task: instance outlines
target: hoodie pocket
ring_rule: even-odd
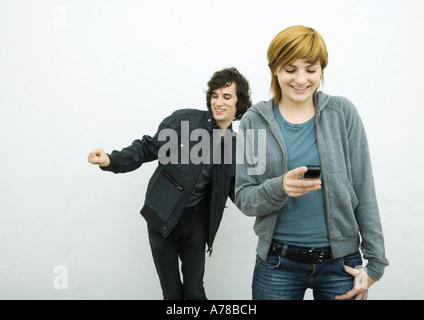
[[[325,185],[328,201],[329,224],[330,228],[330,234],[332,239],[339,239],[347,237],[352,237],[357,235],[359,230],[355,215],[355,210],[359,203],[357,196],[351,184],[344,175],[335,174],[331,174],[326,177]]]

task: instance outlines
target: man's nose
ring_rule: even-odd
[[[224,100],[222,96],[218,96],[216,100],[216,103],[214,103],[218,106],[222,106],[224,102]]]

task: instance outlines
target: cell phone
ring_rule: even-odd
[[[316,179],[320,177],[321,171],[320,166],[312,165],[307,165],[305,166],[309,169],[308,170],[304,175],[304,179]]]

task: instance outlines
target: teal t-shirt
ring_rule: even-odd
[[[328,235],[326,223],[324,198],[323,189],[310,192],[302,196],[294,198],[289,197],[286,203],[281,210],[274,235],[274,239],[289,244],[306,247],[324,247],[329,246]],[[299,124],[293,124],[286,121],[282,116],[279,110],[278,103],[274,107],[274,115],[282,131],[286,146],[288,155],[288,171],[306,165],[320,165],[316,136],[316,115],[305,123]]]

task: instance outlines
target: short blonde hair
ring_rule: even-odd
[[[299,59],[303,59],[310,63],[320,63],[322,71],[322,83],[323,81],[323,72],[328,63],[328,55],[326,45],[322,37],[318,32],[311,28],[303,26],[292,26],[282,31],[272,40],[267,53],[268,63],[271,73],[271,87],[274,97],[274,102],[276,103],[280,102],[282,93],[278,81],[277,76],[273,73]]]

